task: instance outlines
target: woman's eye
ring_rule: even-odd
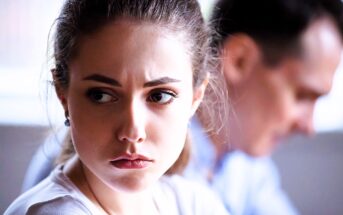
[[[94,102],[99,103],[105,103],[114,102],[118,100],[119,99],[109,93],[99,90],[90,90],[87,94],[90,99]]]
[[[171,103],[176,96],[175,93],[171,92],[161,91],[157,91],[159,92],[154,92],[149,95],[148,100],[150,102],[152,102],[160,104],[167,104]]]

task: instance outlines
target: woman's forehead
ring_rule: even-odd
[[[176,38],[162,34],[153,26],[149,25],[128,25],[124,22],[119,23],[114,23],[103,28],[99,31],[91,35],[83,37],[80,43],[78,56],[71,62],[71,66],[76,63],[82,73],[101,71],[103,72],[112,71],[116,71],[139,72],[146,72],[152,79],[157,78],[152,76],[160,75],[166,72],[165,76],[183,76],[185,72],[192,74],[192,62],[190,57],[187,52],[187,49],[181,41]]]

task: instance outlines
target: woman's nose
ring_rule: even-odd
[[[145,109],[143,105],[136,101],[132,101],[126,106],[124,111],[122,111],[122,115],[121,117],[120,115],[121,121],[120,125],[116,128],[118,128],[117,133],[117,138],[120,142],[127,143],[141,143],[145,141],[146,137],[146,115],[145,117],[144,109]]]

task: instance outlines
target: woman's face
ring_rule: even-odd
[[[69,111],[72,139],[80,159],[94,177],[113,189],[131,191],[139,190],[156,181],[175,162],[184,146],[187,130],[188,121],[196,109],[202,96],[202,92],[193,92],[191,60],[183,43],[176,34],[168,32],[151,24],[139,24],[122,20],[107,25],[91,35],[82,37],[78,49],[78,55],[70,62],[70,83],[63,96],[65,97],[64,108]]]

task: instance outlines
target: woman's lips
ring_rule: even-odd
[[[142,169],[147,167],[154,162],[153,161],[153,160],[141,155],[134,154],[130,155],[124,155],[117,158],[109,162],[115,167],[121,169]]]
[[[111,164],[116,167],[120,169],[140,169],[148,167],[152,162],[153,161],[142,160],[138,159],[134,160],[130,160],[122,159],[121,160],[111,161]]]

